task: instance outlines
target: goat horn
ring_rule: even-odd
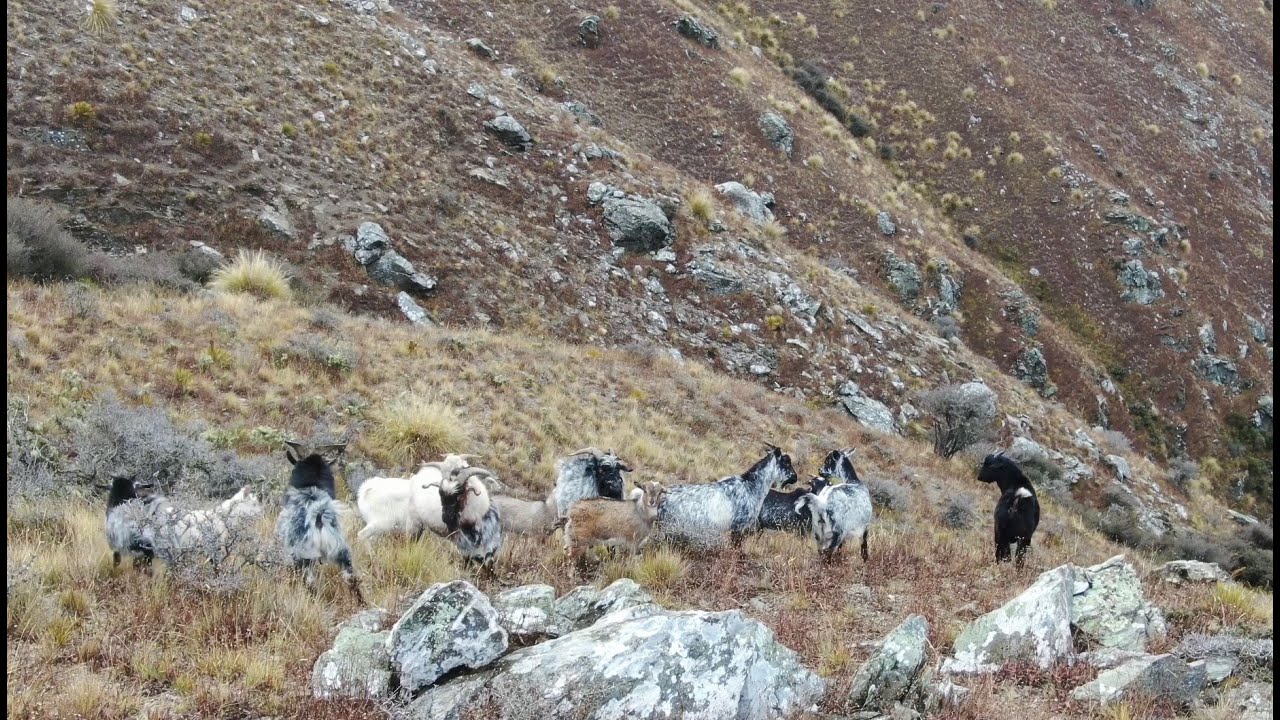
[[[781,448],[769,442],[765,442],[764,445],[767,450],[772,451],[776,450],[780,450]]]
[[[473,467],[456,470],[451,476],[454,481],[459,482],[463,481],[475,475],[481,475],[493,478],[497,478],[492,472],[484,468]]]
[[[574,456],[586,454],[590,454],[596,457],[599,457],[604,454],[596,447],[592,446],[578,450],[569,454],[570,456]]]

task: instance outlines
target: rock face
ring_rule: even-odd
[[[601,590],[586,585],[577,587],[555,602],[553,609],[555,614],[566,621],[576,630],[590,626],[606,614],[624,609],[645,606],[652,606],[653,601],[650,595],[633,580],[623,577]]]
[[[578,122],[592,126],[601,126],[602,122],[600,118],[590,110],[587,106],[580,102],[576,101],[565,101],[561,103],[561,107],[573,114]]]
[[[1157,570],[1158,575],[1167,583],[1178,585],[1186,583],[1207,583],[1226,582],[1230,580],[1230,576],[1215,563],[1210,563],[1191,560],[1177,560],[1167,562]]]
[[[1047,398],[1053,398],[1057,392],[1056,385],[1049,380],[1047,364],[1041,349],[1033,346],[1025,348],[1019,355],[1013,367],[1013,373],[1022,380],[1032,387],[1037,389],[1041,395]]]
[[[759,129],[769,143],[785,152],[789,158],[793,154],[795,137],[792,127],[780,113],[770,111],[760,115],[758,122]]]
[[[1077,571],[1075,575],[1075,590],[1071,606],[1071,623],[1092,640],[1105,648],[1140,652],[1145,650],[1147,641],[1166,633],[1166,624],[1162,612],[1144,598],[1137,573],[1122,554],[1097,565]]]
[[[885,404],[866,395],[855,382],[850,381],[841,386],[838,392],[838,403],[851,415],[862,424],[876,429],[886,433],[895,433],[899,431],[891,411]]]
[[[928,651],[927,632],[928,626],[924,616],[912,615],[887,635],[881,646],[856,673],[851,688],[849,700],[854,707],[868,710],[887,711],[907,696],[919,676]]]
[[[985,672],[994,670],[1002,663],[1024,661],[1045,668],[1073,654],[1073,645],[1070,626],[1072,613],[1071,605],[1075,576],[1071,566],[1063,566],[1043,573],[1031,587],[1002,607],[977,619],[954,640],[954,658],[944,663],[944,672]]]
[[[496,136],[505,144],[520,151],[527,151],[532,147],[533,139],[526,129],[515,118],[508,114],[502,114],[484,123],[485,129]]]
[[[1141,261],[1136,259],[1131,259],[1122,264],[1118,271],[1118,280],[1124,289],[1121,295],[1122,300],[1147,305],[1152,304],[1164,296],[1159,274],[1145,269]]]
[[[1206,676],[1204,666],[1194,667],[1170,654],[1143,657],[1129,661],[1114,669],[1102,672],[1095,680],[1076,689],[1072,694],[1072,698],[1081,702],[1097,702],[1107,704],[1133,696],[1155,697],[1185,706],[1191,704],[1205,684]]]
[[[652,252],[674,244],[676,230],[657,203],[643,199],[631,197],[604,197],[603,201],[605,226],[614,244],[635,252]]]
[[[386,647],[403,689],[414,692],[433,683],[447,672],[459,667],[480,668],[502,655],[507,650],[508,640],[506,632],[500,625],[498,613],[487,598],[468,582],[460,580],[449,583],[438,583],[429,587],[394,625],[386,641]]]
[[[387,631],[378,632],[386,613],[375,611],[366,611],[356,616],[342,626],[331,649],[322,654],[314,665],[311,683],[313,696],[322,699],[341,697],[364,698],[381,698],[389,695],[391,684],[390,660],[386,648]]]
[[[771,207],[774,202],[773,196],[767,193],[759,194],[751,190],[739,182],[733,181],[716,185],[715,189],[731,201],[737,211],[757,224],[763,224],[774,219]]]
[[[663,612],[637,617],[633,608],[610,613],[594,627],[530,647],[516,650],[487,670],[429,690],[407,708],[407,716],[420,720],[458,720],[464,717],[483,717],[501,720],[547,717],[620,718],[639,720],[676,717],[757,720],[790,718],[813,706],[824,690],[824,681],[800,665],[794,652],[777,643],[769,628],[734,611],[713,613],[699,611]]]
[[[556,597],[554,588],[549,585],[528,585],[507,590],[493,599],[493,604],[499,615],[499,622],[511,638],[527,643],[549,637],[558,637],[568,631],[568,624],[555,610]]]

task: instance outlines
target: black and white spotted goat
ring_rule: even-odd
[[[611,450],[605,453],[593,446],[575,452],[557,462],[557,477],[550,499],[554,503],[557,518],[562,521],[567,519],[569,508],[577,501],[590,498],[599,497],[622,500],[625,481],[623,472],[632,472],[632,468]]]
[[[986,455],[977,478],[984,483],[996,483],[1002,492],[994,513],[994,534],[996,563],[1010,561],[1011,546],[1017,546],[1013,553],[1016,567],[1022,566],[1034,532],[1038,526],[1040,510],[1034,489],[1015,462],[1001,453]]]
[[[771,486],[795,483],[797,477],[789,456],[776,447],[770,446],[769,452],[749,469],[740,475],[727,477],[711,483],[674,485],[667,488],[659,510],[657,523],[660,537],[707,548],[720,544],[726,532],[735,544],[740,542],[744,534],[757,529],[762,505]]]
[[[438,487],[442,521],[447,530],[445,537],[453,542],[465,560],[489,568],[502,544],[502,530],[500,512],[497,505],[492,502],[489,492],[482,478],[493,477],[493,473],[485,468],[471,467],[454,470]]]
[[[350,548],[342,532],[339,521],[339,507],[335,497],[335,481],[330,462],[324,458],[324,453],[341,454],[346,444],[319,446],[309,450],[297,442],[286,442],[286,457],[293,466],[289,487],[285,492],[282,510],[277,522],[276,532],[295,567],[304,571],[307,585],[314,585],[317,562],[337,564],[359,602],[363,599],[353,567]]]
[[[867,536],[873,516],[872,504],[868,490],[858,477],[850,459],[851,451],[835,450],[828,454],[820,471],[820,477],[834,482],[819,492],[803,495],[795,504],[796,511],[806,508],[810,511],[810,529],[817,543],[819,554],[823,561],[831,561],[847,537],[859,537],[861,542],[861,556],[865,563],[869,558]]]

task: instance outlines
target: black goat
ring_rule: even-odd
[[[1017,545],[1014,555],[1015,565],[1021,567],[1039,521],[1040,509],[1034,490],[1024,474],[1013,460],[1001,454],[986,455],[977,478],[983,482],[997,484],[1002,493],[994,511],[994,533],[996,562],[1010,561],[1010,545]]]

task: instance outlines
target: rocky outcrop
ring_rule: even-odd
[[[605,225],[614,244],[634,252],[652,252],[673,244],[675,237],[675,229],[658,204],[651,201],[633,197],[611,198],[603,200]]]
[[[837,402],[841,406],[860,423],[886,433],[898,433],[898,427],[892,412],[887,405],[866,395],[856,383],[850,381],[843,384],[839,389]]]
[[[516,650],[486,670],[429,690],[407,708],[405,716],[420,720],[458,720],[464,717],[484,717],[499,720],[572,715],[587,718],[625,718],[640,720],[675,717],[756,720],[784,720],[810,709],[823,693],[824,681],[801,665],[795,653],[777,642],[769,628],[734,611],[718,612],[697,611],[640,613],[639,607],[614,611],[592,627],[537,645]]]
[[[549,585],[527,585],[508,590],[495,597],[492,602],[499,615],[499,622],[513,640],[526,644],[546,638],[558,637],[569,631],[569,623],[555,611],[555,589]]]
[[[784,117],[779,113],[771,111],[761,114],[758,120],[758,127],[768,142],[775,147],[783,151],[789,157],[793,154],[795,137],[793,129]]]
[[[774,203],[773,195],[768,193],[760,194],[755,192],[738,182],[732,181],[716,185],[715,189],[732,202],[735,209],[756,224],[763,224],[775,219],[771,209]]]
[[[1121,299],[1127,302],[1134,302],[1145,305],[1152,304],[1164,296],[1159,274],[1153,271],[1147,271],[1139,259],[1131,259],[1122,264],[1118,271],[1118,280],[1123,289]]]
[[[881,233],[886,236],[892,236],[896,234],[897,230],[897,226],[894,221],[891,214],[886,211],[880,211],[876,217],[877,225]]]
[[[891,250],[886,252],[884,260],[885,271],[888,282],[903,300],[909,304],[914,302],[918,298],[920,291],[923,286],[923,281],[919,267],[913,263],[904,260]]]
[[[495,136],[507,146],[520,151],[527,151],[532,147],[533,139],[523,125],[510,115],[504,113],[484,123],[485,129]]]
[[[342,625],[331,649],[322,654],[314,665],[311,683],[313,697],[321,699],[341,697],[362,698],[384,698],[390,693],[392,676],[386,642],[389,633],[381,630],[386,618],[385,611],[373,610],[360,613]]]
[[[601,126],[602,122],[600,118],[581,102],[575,101],[565,101],[560,103],[561,107],[573,115],[579,123],[585,124],[591,126]]]
[[[1190,705],[1205,685],[1206,675],[1204,666],[1194,667],[1172,654],[1145,656],[1129,661],[1116,668],[1100,673],[1096,679],[1076,689],[1070,697],[1079,702],[1097,702],[1105,705],[1132,697],[1157,698],[1183,706]]]
[[[990,672],[1006,662],[1027,662],[1044,669],[1074,654],[1071,627],[1072,610],[1071,605],[1075,581],[1073,566],[1062,566],[1042,574],[1032,586],[1002,607],[977,619],[958,636],[953,643],[954,657],[944,663],[943,670],[949,672]]]
[[[1164,582],[1176,585],[1185,584],[1227,582],[1231,577],[1217,564],[1192,560],[1176,560],[1167,562],[1157,570],[1157,574]]]
[[[1231,361],[1223,357],[1203,354],[1193,360],[1193,367],[1199,376],[1207,381],[1223,387],[1234,388],[1238,386],[1240,380],[1238,367]]]
[[[1053,398],[1057,393],[1056,385],[1049,380],[1047,363],[1040,347],[1036,346],[1031,346],[1023,349],[1015,361],[1013,368],[1013,374],[1026,383],[1039,391],[1041,395],[1047,398]]]
[[[422,326],[433,326],[434,324],[429,313],[414,301],[414,300],[407,292],[401,291],[397,296],[396,301],[398,307],[405,316],[412,324]]]
[[[590,626],[606,614],[624,609],[647,606],[654,607],[651,596],[633,580],[629,578],[621,578],[600,591],[592,586],[579,586],[556,601],[553,607],[554,613],[576,630]]]
[[[918,680],[928,653],[927,622],[923,616],[913,614],[887,635],[881,645],[854,675],[848,702],[859,709],[887,712],[907,697]]]
[[[1160,610],[1145,599],[1137,573],[1123,555],[1118,555],[1100,564],[1075,571],[1075,587],[1071,604],[1071,624],[1087,638],[1104,648],[1143,652],[1149,640],[1164,635],[1167,629],[1164,617]]]
[[[679,34],[694,40],[707,47],[714,49],[720,49],[719,34],[715,29],[690,14],[684,14],[673,23]]]
[[[386,641],[386,647],[402,688],[412,693],[435,682],[443,675],[456,668],[481,668],[499,657],[507,650],[508,638],[500,623],[498,614],[486,596],[465,580],[438,584],[430,586],[393,626]]]

